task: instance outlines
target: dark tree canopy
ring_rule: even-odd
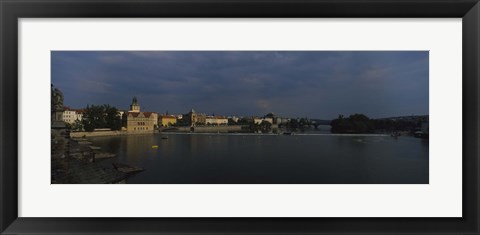
[[[399,131],[414,132],[416,130],[420,129],[422,122],[428,121],[428,116],[410,116],[394,118],[374,119],[370,119],[366,116],[362,114],[354,114],[347,117],[341,115],[336,119],[332,120],[331,125],[332,126],[331,133],[371,133],[375,132],[380,133],[396,132]]]
[[[342,114],[336,119],[332,120],[331,125],[332,126],[331,131],[333,133],[373,133],[375,129],[374,122],[373,120],[362,114],[353,114],[346,118]]]
[[[122,121],[117,109],[117,108],[106,104],[104,105],[89,105],[85,108],[83,116],[82,121],[85,131],[92,131],[98,128],[109,128],[112,130],[120,130],[122,126]]]

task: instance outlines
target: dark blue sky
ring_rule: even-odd
[[[152,111],[163,113],[168,110],[170,114],[183,114],[193,108],[198,112],[220,115],[263,115],[270,112],[286,117],[305,117],[327,119],[335,118],[340,114],[362,113],[373,118],[407,115],[421,115],[428,114],[429,80],[429,59],[428,51],[389,51],[385,52],[367,51],[223,51],[119,51],[115,52],[99,51],[53,51],[52,56],[52,84],[63,91],[65,105],[75,108],[82,108],[89,104],[110,104],[120,109],[128,109],[133,96],[137,96],[143,111]]]

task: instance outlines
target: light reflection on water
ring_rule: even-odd
[[[222,134],[177,134],[168,134],[136,135],[92,138],[91,140],[104,151],[117,154],[116,159],[104,160],[103,164],[114,162],[127,163],[145,168],[145,171],[130,178],[127,183],[140,184],[158,184],[169,183],[174,184],[193,183],[216,184],[233,184],[237,183],[254,184],[354,184],[362,183],[375,184],[381,183],[386,184],[424,184],[429,182],[428,174],[429,154],[428,140],[404,136],[396,138],[380,135],[362,135],[298,134],[290,136],[284,135]],[[161,136],[169,136],[162,140]],[[151,147],[158,144],[158,148]]]

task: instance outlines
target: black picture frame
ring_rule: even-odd
[[[479,212],[479,162],[478,158],[479,108],[479,60],[480,6],[477,0],[298,0],[223,0],[146,0],[142,1],[128,0],[115,1],[69,0],[0,0],[1,24],[0,28],[1,46],[0,71],[1,103],[0,126],[0,161],[1,172],[0,195],[1,199],[0,212],[0,231],[4,234],[20,234],[33,233],[48,234],[93,233],[97,234],[174,233],[312,233],[324,234],[341,233],[349,234],[370,233],[392,234],[404,233],[413,234],[438,233],[461,234],[476,234],[480,233]],[[52,17],[80,18],[131,17],[180,17],[184,18],[197,17],[276,17],[286,18],[297,17],[327,17],[350,18],[354,17],[419,18],[462,18],[463,75],[462,79],[463,117],[463,187],[463,218],[30,218],[18,217],[18,116],[18,18],[48,18]]]

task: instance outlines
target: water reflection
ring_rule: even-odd
[[[137,135],[93,138],[92,141],[106,151],[117,154],[117,158],[106,161],[127,163],[137,165],[147,170],[129,179],[128,183],[207,183],[211,184],[222,183],[227,184],[234,183],[257,184],[255,183],[282,184],[320,184],[395,183],[428,183],[428,141],[411,137],[365,136],[306,135],[296,135],[290,136],[280,135],[176,134]],[[152,148],[155,144],[159,148]]]

